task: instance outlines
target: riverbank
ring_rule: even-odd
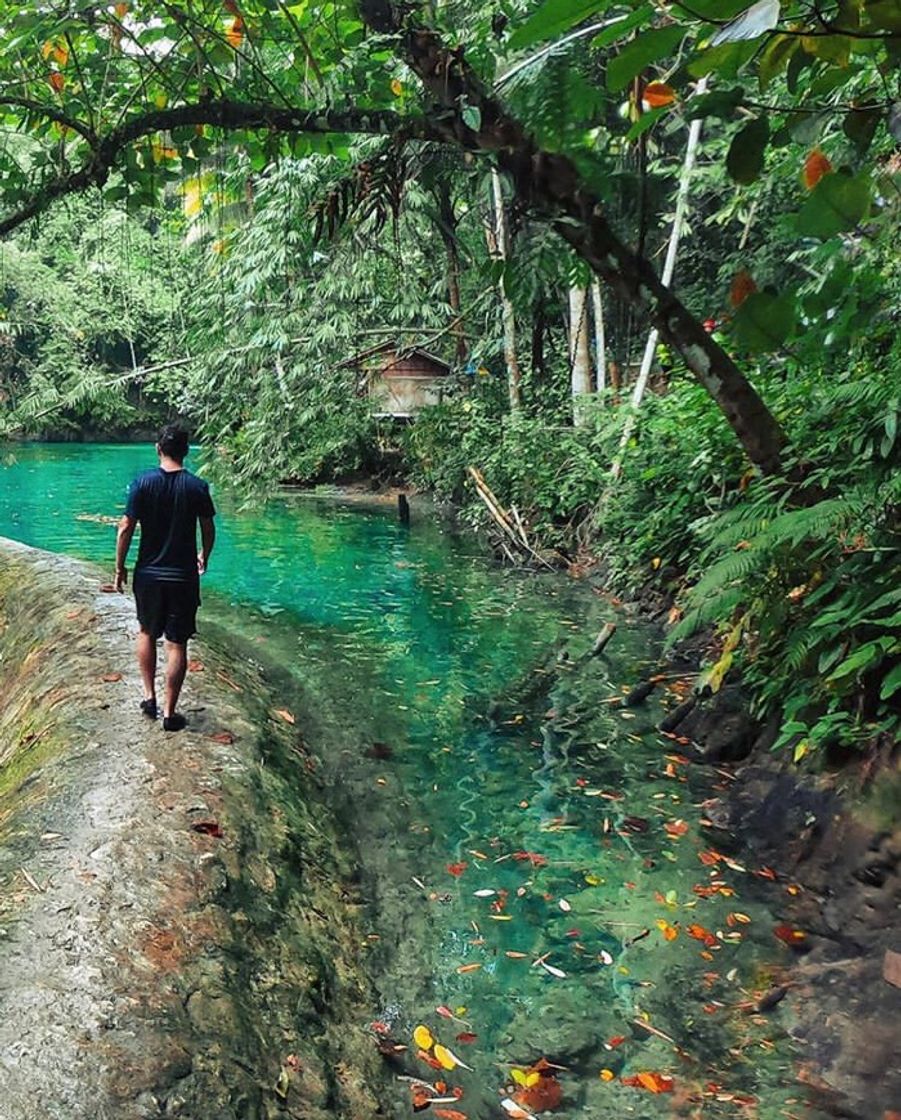
[[[153,1117],[365,1117],[379,1108],[372,1089],[381,1071],[370,1038],[354,1026],[355,1010],[367,997],[367,982],[356,957],[362,935],[355,925],[351,863],[321,801],[298,735],[284,712],[250,716],[242,692],[266,693],[250,665],[233,666],[199,643],[183,701],[191,729],[170,737],[138,714],[139,686],[132,653],[131,601],[99,592],[96,568],[3,540],[0,546],[0,976],[0,1117],[4,1120],[122,1120]],[[304,775],[304,798],[284,780],[286,766]]]

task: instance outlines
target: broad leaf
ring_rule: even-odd
[[[617,92],[625,88],[631,80],[641,73],[646,67],[673,52],[686,34],[686,29],[679,25],[653,29],[639,33],[607,66],[607,87],[613,92]]]
[[[758,178],[764,167],[766,146],[769,138],[769,125],[766,117],[757,117],[740,130],[733,138],[727,156],[727,172],[737,182],[743,184],[751,183]]]
[[[824,239],[854,228],[865,218],[869,210],[872,188],[870,178],[866,175],[852,176],[842,172],[834,172],[823,176],[809,196],[798,216],[797,223],[800,235]]]
[[[512,49],[523,49],[566,32],[584,20],[605,10],[611,0],[546,0],[510,37],[508,46]]]
[[[794,300],[788,295],[778,296],[768,292],[755,292],[745,299],[736,313],[733,324],[736,339],[741,349],[754,353],[763,353],[779,349],[783,345],[793,329],[795,319]]]

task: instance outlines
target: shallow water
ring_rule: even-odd
[[[411,1047],[397,1054],[398,1070],[465,1090],[457,1108],[471,1119],[504,1115],[499,1103],[514,1067],[523,1069],[543,1056],[564,1066],[562,1116],[660,1117],[803,1116],[782,1009],[761,1018],[742,1008],[767,988],[789,954],[775,938],[760,869],[723,853],[701,826],[711,777],[690,769],[674,743],[655,732],[661,701],[625,712],[617,698],[657,665],[657,639],[649,629],[621,617],[609,658],[586,659],[593,636],[616,609],[584,585],[561,577],[522,576],[494,570],[466,540],[442,532],[423,511],[406,530],[389,511],[365,510],[307,496],[284,496],[249,511],[218,494],[220,534],[205,586],[204,616],[240,636],[236,641],[273,669],[286,706],[319,726],[324,778],[333,784],[359,851],[369,933],[359,950],[369,958],[380,1001],[359,1011],[375,1037]],[[149,447],[28,445],[16,448],[0,475],[0,535],[112,565],[115,529],[129,477],[154,461]],[[410,1032],[421,1023],[471,1069],[436,1072],[416,1056]],[[391,1116],[410,1116],[409,1083],[387,1082],[385,1108]],[[531,1088],[534,1110],[543,1103],[539,1089]]]

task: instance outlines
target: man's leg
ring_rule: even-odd
[[[141,675],[145,701],[155,701],[155,680],[157,657],[156,639],[142,629],[139,633],[137,639],[137,658]]]
[[[187,664],[187,643],[178,643],[167,640],[165,644],[167,652],[166,683],[165,699],[163,713],[165,718],[170,718],[175,715],[177,703],[186,674]]]

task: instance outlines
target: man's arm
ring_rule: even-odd
[[[125,514],[120,520],[117,533],[116,554],[116,562],[114,584],[117,591],[123,591],[127,580],[126,560],[137,522],[135,518]]]
[[[199,519],[201,538],[201,549],[198,555],[198,571],[201,575],[206,571],[211,553],[213,549],[216,535],[214,521],[212,517],[201,517]]]

